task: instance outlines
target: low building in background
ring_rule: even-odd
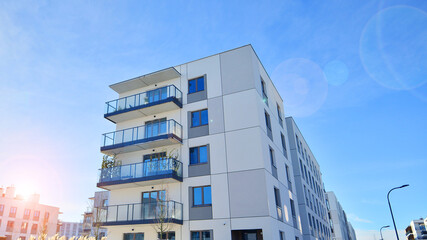
[[[106,211],[98,211],[98,209],[102,209],[108,206],[109,195],[109,191],[99,191],[94,193],[94,197],[89,198],[90,202],[90,205],[87,210],[83,215],[82,236],[94,236],[98,235],[98,239],[100,239],[107,236],[107,229],[97,226],[95,223],[99,224],[104,217],[103,214]]]
[[[406,235],[407,240],[427,239],[427,233],[426,228],[425,226],[427,222],[427,217],[426,219],[420,218],[421,219],[411,221],[410,225],[405,229]]]
[[[326,193],[326,200],[328,212],[328,218],[329,218],[332,237],[337,240],[355,240],[356,238],[353,227],[351,225],[348,221],[345,212],[342,207],[334,193],[330,191]]]
[[[37,236],[44,231],[48,237],[55,235],[57,232],[59,209],[58,207],[50,206],[39,203],[40,195],[38,194],[33,194],[27,199],[25,199],[21,196],[15,194],[16,188],[12,186],[5,189],[0,188],[0,237],[6,237],[6,240],[14,240],[20,238],[22,240],[26,240],[30,238],[30,236]]]
[[[64,236],[68,238],[66,239],[73,237],[73,236],[77,237],[82,235],[82,230],[83,224],[80,222],[61,222],[59,233],[59,236]]]

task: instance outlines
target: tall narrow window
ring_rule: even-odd
[[[208,123],[208,110],[207,109],[196,111],[195,111],[191,113],[191,127],[196,127],[209,124]]]
[[[49,212],[45,212],[44,219],[46,222],[49,218],[49,214],[50,216]]]
[[[285,240],[285,233],[281,231],[279,231],[280,240]]]
[[[263,96],[263,100],[267,105],[268,107],[268,97],[267,93],[266,84],[264,80],[263,80],[261,76],[260,80],[261,78],[261,87]]]
[[[194,187],[193,190],[193,206],[207,206],[212,205],[211,188],[211,186],[205,186],[201,187]]]
[[[267,131],[267,135],[268,135],[270,139],[274,139],[272,137],[272,130],[270,116],[265,110],[265,119]]]
[[[189,94],[201,91],[204,91],[205,87],[204,84],[205,86],[204,80],[204,76],[201,77],[193,79],[190,79],[188,82],[188,92]]]
[[[39,221],[40,213],[40,211],[34,211],[33,220],[35,221]]]
[[[4,211],[4,205],[2,204],[0,204],[0,216],[2,216]]]
[[[278,103],[277,106],[277,110],[279,122],[279,123],[283,128],[283,120],[281,108],[280,107]]]
[[[19,232],[24,233],[25,233],[26,235],[28,227],[28,223],[27,222],[23,222],[21,225],[21,231]]]
[[[25,209],[24,212],[24,217],[22,217],[26,220],[28,220],[30,217],[31,210],[29,209]]]
[[[278,188],[274,188],[275,200],[276,207],[277,211],[277,216],[279,220],[283,221],[283,217],[281,204],[280,191]]]
[[[284,137],[283,133],[281,133],[281,141],[283,152],[283,153],[287,159],[287,151],[286,144],[285,135]]]
[[[296,135],[295,134],[296,139],[296,143],[298,152],[301,153],[299,142],[298,136]]]
[[[190,148],[190,165],[194,164],[207,163],[208,155],[207,146],[205,145],[206,146],[202,146]]]
[[[17,207],[11,207],[10,210],[9,217],[16,217]]]
[[[288,187],[291,192],[292,190],[292,184],[290,174],[289,166],[286,164],[285,165],[285,170],[288,183]]]
[[[6,231],[9,232],[13,232],[14,225],[14,221],[8,221],[7,224]]]

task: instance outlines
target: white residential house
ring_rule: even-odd
[[[67,239],[73,237],[73,236],[78,237],[82,235],[82,226],[83,226],[82,222],[61,222],[60,225],[59,236],[65,236]]]
[[[251,45],[242,47],[151,73],[111,85],[112,89],[118,93],[118,99],[107,102],[104,117],[115,124],[115,130],[103,135],[101,152],[115,157],[121,165],[111,168],[101,169],[98,187],[110,191],[110,197],[103,224],[108,230],[108,239],[139,240],[143,239],[210,240],[260,240],[297,240],[302,238],[302,218],[298,209],[297,190],[288,143],[288,130],[285,123],[283,101]],[[160,237],[157,228],[159,216],[164,216],[162,209],[166,209],[168,222],[171,226],[167,234]]]
[[[348,220],[346,214],[336,196],[334,192],[330,191],[326,193],[326,200],[328,212],[328,216],[330,223],[332,236],[337,240],[356,240],[355,232],[352,226]]]
[[[7,189],[0,188],[0,237],[4,237],[8,240],[14,240],[19,238],[22,240],[28,240],[32,234],[32,236],[38,236],[41,232],[45,232],[49,238],[50,237],[56,234],[58,229],[58,222],[59,208],[38,203],[41,195],[37,194],[33,194],[27,199],[25,199],[21,196],[15,194],[16,190],[13,186],[5,188]]]

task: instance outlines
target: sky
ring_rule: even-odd
[[[41,202],[61,207],[63,221],[78,221],[88,205],[88,199],[96,189],[96,184],[102,157],[99,151],[101,134],[113,130],[115,126],[103,118],[104,102],[117,98],[115,92],[108,88],[110,84],[248,44],[253,46],[284,100],[286,116],[293,116],[321,167],[326,190],[333,190],[357,232],[358,238],[364,240],[379,239],[379,227],[392,224],[386,197],[388,190],[396,186],[411,184],[406,188],[393,191],[391,198],[397,226],[401,231],[414,219],[427,217],[425,172],[427,161],[427,1],[289,1],[274,1],[0,1],[0,154],[0,185],[7,186],[13,184],[22,192],[37,192],[41,194]],[[392,230],[385,230],[384,239],[394,238]]]

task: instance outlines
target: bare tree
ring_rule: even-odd
[[[88,235],[92,235],[94,236],[96,240],[99,240],[102,227],[102,223],[105,221],[106,215],[106,207],[101,204],[103,203],[98,202],[97,204],[97,199],[93,199],[93,201],[89,201],[88,206],[89,211],[91,211],[90,221],[90,225],[91,233]]]
[[[175,224],[171,221],[172,217],[172,212],[169,205],[170,204],[170,200],[168,192],[168,186],[164,187],[163,183],[162,182],[160,189],[165,192],[165,194],[164,198],[160,196],[157,202],[155,207],[154,205],[155,215],[155,217],[153,227],[155,230],[159,235],[159,239],[164,240],[162,239],[167,239],[167,234],[173,229],[174,225]]]
[[[47,235],[48,231],[47,222],[48,220],[47,219],[43,219],[43,221],[42,225],[40,225],[39,229],[38,240],[47,240]]]

